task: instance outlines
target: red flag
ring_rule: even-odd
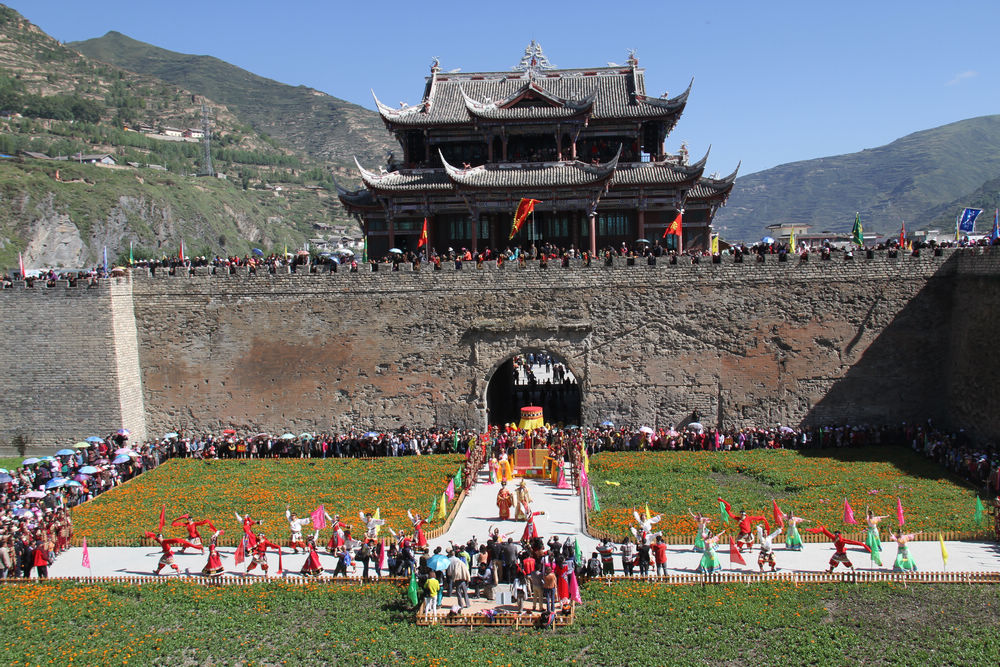
[[[665,238],[669,235],[673,235],[682,236],[682,221],[683,209],[681,209],[673,220],[664,231],[663,238]]]
[[[845,524],[856,524],[858,523],[855,519],[852,508],[849,503],[847,498],[845,496],[844,507],[844,520],[843,520]]]
[[[902,505],[901,500],[898,496],[897,498],[897,518],[899,526],[902,527],[905,523]]]
[[[311,515],[311,523],[316,530],[321,530],[326,528],[325,511],[324,505],[320,505]]]
[[[179,258],[181,262],[185,261],[184,248],[183,239],[181,239],[180,243]]]
[[[901,249],[905,247],[905,234],[906,236],[905,227],[905,221],[903,221],[901,225],[901,229],[899,235],[899,239],[898,243]]]
[[[515,235],[519,232],[524,221],[533,210],[536,204],[541,202],[541,200],[522,198],[515,213],[512,228],[508,239],[513,239]]]
[[[25,270],[23,258],[22,254],[19,251],[19,265],[21,277],[22,280],[24,280],[26,276],[25,275]]]
[[[378,567],[380,570],[386,567],[386,558],[385,539],[383,538],[379,540],[378,557]]]
[[[423,226],[422,230],[417,246],[418,249],[422,247],[427,244],[428,240],[428,231],[427,227],[428,223],[426,216],[423,221]]]
[[[161,505],[161,511],[160,516],[158,524],[158,528],[157,533],[161,533],[165,524],[165,505]]]
[[[280,547],[279,546],[278,552],[279,556],[278,569],[278,573],[280,576],[283,572],[282,555],[282,551]]]
[[[772,500],[773,506],[773,515],[775,524],[783,528],[785,524],[784,523],[783,513],[782,512],[774,499]]]
[[[445,494],[449,501],[454,500],[455,494],[455,488],[454,481],[452,478],[449,482],[445,490]]]
[[[238,548],[235,555],[234,561],[236,565],[240,565],[245,561],[246,553],[246,537],[244,536],[241,540]]]
[[[87,545],[86,537],[84,537],[82,545],[83,547],[82,563],[82,567],[91,568],[88,546]]]
[[[730,547],[730,563],[738,563],[742,565],[746,565],[745,561],[737,546],[733,537],[729,537]]]

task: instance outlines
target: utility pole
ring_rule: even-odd
[[[202,129],[203,135],[202,139],[203,153],[202,169],[199,175],[208,176],[214,176],[214,171],[212,165],[211,155],[210,130],[207,108],[203,101],[202,106]]]

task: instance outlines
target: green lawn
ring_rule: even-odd
[[[412,530],[405,511],[428,513],[435,497],[439,500],[448,482],[465,462],[461,455],[437,455],[373,459],[292,459],[203,461],[194,459],[174,459],[72,510],[76,539],[86,536],[90,545],[106,544],[117,539],[130,539],[138,543],[142,530],[155,530],[161,505],[165,505],[168,521],[186,512],[198,519],[211,519],[217,527],[226,529],[222,544],[233,544],[241,533],[233,512],[264,519],[263,529],[271,536],[288,534],[284,515],[286,504],[303,517],[322,504],[330,515],[338,514],[358,532],[358,511],[374,512],[378,508],[390,528]],[[180,536],[185,533],[174,528],[170,534]]]
[[[0,467],[9,470],[13,470],[21,466],[21,462],[27,457],[0,457]]]
[[[774,665],[833,664],[906,665],[929,664],[995,664],[1000,651],[1000,587],[929,585],[844,585],[796,586],[788,584],[676,587],[639,583],[608,586],[596,582],[583,586],[584,606],[578,610],[576,625],[551,631],[475,628],[417,627],[399,588],[389,585],[357,586],[314,584],[304,588],[277,584],[212,588],[177,582],[130,585],[93,585],[51,582],[40,585],[8,585],[0,596],[0,623],[4,627],[1,662],[13,664],[282,664],[482,664],[561,665],[575,660],[578,664]]]
[[[882,526],[895,526],[897,497],[902,501],[907,531],[986,531],[986,523],[976,524],[973,519],[976,500],[975,490],[933,462],[908,450],[896,447],[873,447],[861,449],[793,451],[789,450],[759,450],[725,453],[695,452],[604,452],[591,458],[590,477],[597,490],[601,512],[591,513],[591,525],[623,537],[629,524],[634,524],[632,508],[643,509],[647,501],[652,514],[663,514],[663,520],[655,527],[668,535],[694,535],[694,525],[687,513],[688,508],[714,517],[713,528],[720,530],[719,495],[729,501],[736,513],[743,507],[753,514],[764,512],[770,521],[772,498],[785,510],[818,523],[824,523],[832,529],[843,527],[843,502],[848,498],[860,522],[868,505],[877,515],[890,515]],[[851,526],[846,529],[853,532],[859,527]]]

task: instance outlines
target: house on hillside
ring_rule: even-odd
[[[49,156],[43,153],[31,151],[24,150],[19,153],[23,156],[34,159],[47,160],[52,160]]]
[[[70,161],[89,164],[97,164],[109,166],[117,166],[117,161],[110,153],[94,154],[83,154],[79,153],[71,156],[59,156],[53,159],[61,161]]]
[[[183,131],[183,135],[185,138],[200,139],[204,138],[204,133],[201,129],[195,128],[188,128]]]
[[[172,137],[184,137],[184,132],[180,129],[168,126],[162,126],[161,134]]]

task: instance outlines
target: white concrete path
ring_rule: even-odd
[[[516,540],[520,539],[525,525],[523,521],[500,521],[496,500],[499,484],[488,484],[485,468],[479,474],[479,482],[468,493],[447,534],[430,542],[431,549],[440,545],[445,550],[451,541],[463,544],[474,535],[480,543],[485,542],[492,526]],[[559,490],[548,480],[526,479],[533,501],[533,510],[546,512],[535,519],[539,534],[547,540],[557,534],[562,542],[568,537],[578,538],[585,558],[589,558],[598,543],[594,538],[582,535],[582,501],[571,489]],[[50,577],[111,576],[151,576],[161,551],[153,547],[91,547],[89,551],[92,569],[81,567],[82,549],[74,548],[61,555],[50,569]],[[910,554],[921,571],[984,572],[1000,572],[1000,545],[989,542],[944,542],[950,558],[944,568],[938,541],[910,542]],[[801,552],[786,550],[780,544],[775,551],[779,572],[818,572],[826,570],[833,548],[827,543],[807,543]],[[668,545],[668,574],[690,574],[697,568],[701,555],[685,545]],[[883,543],[882,567],[875,566],[866,552],[856,546],[848,549],[857,571],[890,571],[896,556],[894,543]],[[747,566],[729,563],[728,544],[720,546],[719,556],[725,572],[757,572],[757,550],[744,554]],[[190,551],[175,557],[182,573],[199,574],[207,559],[205,555]],[[234,548],[219,549],[227,576],[242,575],[249,560],[238,568],[234,562]],[[285,554],[282,561],[287,574],[297,574],[306,559],[301,553],[297,555]],[[322,553],[320,557],[327,578],[335,566],[335,557]],[[277,575],[277,555],[269,554],[272,577]],[[615,556],[616,573],[622,572],[620,556]],[[351,576],[361,576],[360,564]],[[510,485],[512,493],[519,479]],[[262,577],[258,569],[250,574]]]

